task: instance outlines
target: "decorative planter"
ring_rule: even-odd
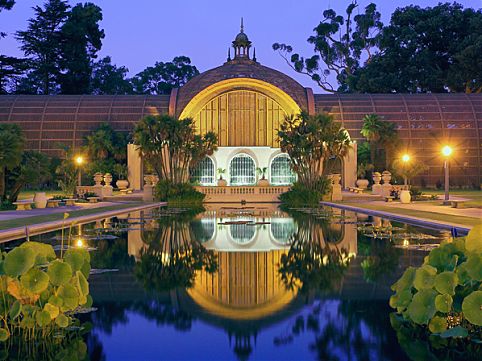
[[[269,185],[269,181],[266,179],[260,179],[257,184],[258,186],[263,187],[268,187]]]
[[[111,186],[112,179],[112,175],[110,173],[106,173],[104,176],[105,187],[106,186]]]
[[[219,179],[217,183],[218,186],[223,187],[227,186],[227,181],[224,179]]]
[[[411,199],[410,191],[408,190],[401,190],[400,195],[400,202],[406,204],[410,203]]]
[[[102,184],[101,185],[103,178],[103,174],[99,172],[98,172],[94,174],[94,178],[95,186],[101,186]]]
[[[116,184],[117,188],[123,190],[123,189],[127,189],[129,185],[129,184],[128,180],[122,180],[120,179],[116,181]]]
[[[356,183],[357,187],[363,189],[367,189],[369,182],[367,179],[357,179]]]
[[[34,194],[33,200],[35,203],[35,207],[38,208],[46,208],[47,203],[47,199],[48,199],[45,192],[38,192]]]
[[[331,177],[333,185],[339,185],[341,180],[341,174],[337,173],[333,173],[335,174],[331,174]]]
[[[380,184],[382,177],[381,173],[377,172],[374,172],[373,175],[373,180],[375,185],[376,185]]]
[[[386,171],[382,172],[382,179],[384,183],[385,184],[389,184],[391,180],[392,177],[390,172],[389,171]]]

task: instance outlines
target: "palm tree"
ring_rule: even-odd
[[[370,160],[371,164],[375,164],[375,153],[378,141],[380,140],[381,135],[384,124],[381,120],[377,114],[366,114],[363,119],[363,125],[361,129],[361,134],[366,138],[370,145]]]
[[[11,169],[19,165],[21,161],[25,143],[25,138],[20,127],[15,124],[0,124],[0,201],[4,201],[6,199],[5,180],[5,174],[7,169]]]

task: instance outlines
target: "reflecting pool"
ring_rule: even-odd
[[[411,341],[401,337],[391,326],[388,300],[392,292],[390,287],[408,266],[419,266],[429,250],[451,236],[449,232],[423,229],[405,224],[331,208],[280,210],[273,205],[264,204],[246,207],[235,205],[218,205],[199,212],[193,210],[161,208],[135,212],[66,230],[70,240],[61,246],[60,231],[35,236],[30,239],[53,244],[58,251],[61,247],[82,247],[90,250],[92,269],[89,283],[96,311],[79,316],[89,327],[83,336],[89,360],[407,360]],[[23,241],[4,243],[3,249],[10,248]]]

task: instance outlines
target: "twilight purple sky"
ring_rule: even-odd
[[[322,18],[322,11],[332,6],[340,14],[352,0],[205,0],[138,0],[134,1],[104,0],[89,0],[102,8],[104,19],[101,24],[106,34],[99,57],[110,55],[116,65],[125,65],[133,75],[158,61],[170,61],[175,55],[188,55],[201,72],[220,65],[225,61],[228,47],[239,31],[240,16],[244,17],[245,31],[256,48],[257,59],[262,64],[279,70],[293,77],[305,86],[311,87],[317,92],[322,92],[311,80],[292,71],[271,47],[274,42],[288,43],[304,55],[312,55],[312,49],[306,40]],[[8,33],[8,37],[0,41],[0,53],[10,55],[22,55],[13,36],[14,31],[27,28],[27,19],[33,15],[32,6],[43,4],[44,0],[17,0],[13,10],[0,12],[0,30]],[[391,14],[396,8],[414,4],[424,7],[437,5],[438,0],[375,0],[384,23],[388,23]],[[465,7],[482,8],[482,0],[458,0]],[[359,0],[359,8],[362,9],[373,0]],[[70,4],[75,5],[79,0],[70,0]]]

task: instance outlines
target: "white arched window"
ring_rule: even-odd
[[[205,186],[210,185],[216,185],[215,168],[214,163],[212,159],[208,157],[206,157],[198,163],[191,171],[191,181],[194,183],[198,183]]]
[[[253,158],[246,154],[239,154],[231,159],[230,164],[229,171],[230,181],[230,185],[254,185],[256,182],[256,166]]]
[[[289,156],[286,154],[280,154],[273,159],[271,163],[270,172],[270,183],[273,185],[289,185],[295,182],[296,178],[296,174],[292,171],[291,166],[291,162]]]

